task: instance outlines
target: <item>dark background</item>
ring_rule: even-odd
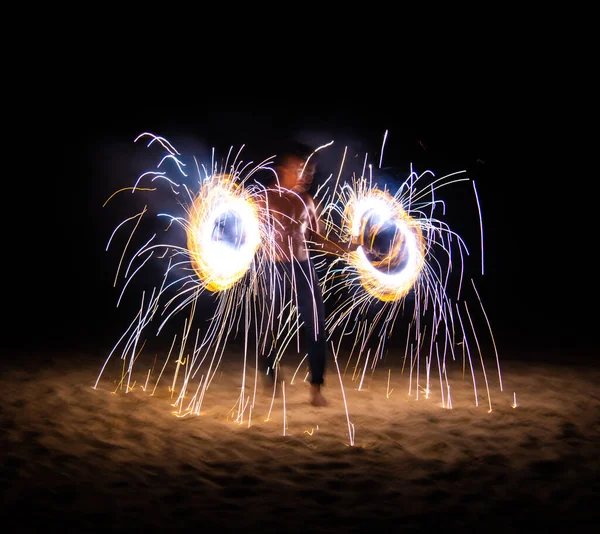
[[[22,214],[10,226],[18,229],[14,245],[8,247],[12,265],[5,281],[11,305],[8,309],[6,348],[29,350],[108,350],[132,318],[128,309],[115,309],[119,291],[112,286],[120,249],[105,252],[109,237],[118,223],[135,212],[118,202],[102,206],[109,196],[119,188],[131,186],[141,173],[155,168],[158,153],[133,140],[144,131],[166,137],[187,159],[193,155],[208,163],[213,146],[219,158],[243,145],[246,158],[256,161],[272,155],[272,143],[283,136],[295,137],[316,145],[333,139],[338,150],[347,145],[358,154],[368,152],[372,163],[377,164],[384,134],[388,130],[383,162],[408,177],[411,162],[416,172],[431,170],[438,176],[462,170],[475,181],[483,215],[485,274],[476,280],[502,358],[547,358],[551,352],[566,363],[591,359],[597,351],[592,327],[591,297],[581,265],[590,259],[589,253],[572,243],[573,235],[582,232],[570,220],[565,200],[569,177],[552,173],[552,160],[561,156],[555,147],[540,142],[544,127],[531,118],[501,109],[472,108],[444,116],[427,115],[398,103],[386,110],[361,110],[341,102],[337,109],[305,110],[272,104],[249,111],[209,111],[206,107],[160,106],[81,109],[74,107],[50,133],[37,135],[41,147],[38,168],[28,170],[33,179],[23,180],[12,208]],[[447,219],[452,229],[465,239],[472,253],[467,263],[476,271],[480,270],[479,224],[472,188],[461,184],[440,191],[447,204]]]

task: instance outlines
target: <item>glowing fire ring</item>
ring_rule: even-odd
[[[231,180],[228,175],[219,175],[205,181],[195,198],[189,211],[189,220],[186,228],[188,249],[193,268],[207,290],[216,292],[228,289],[246,274],[250,267],[260,243],[260,227],[258,209],[250,193]]]
[[[356,269],[360,282],[367,292],[382,301],[394,301],[406,296],[419,277],[425,262],[425,243],[420,224],[403,209],[399,201],[387,192],[376,189],[370,189],[359,195],[355,194],[350,197],[343,216],[353,240],[357,240],[363,245],[350,255],[349,264]]]

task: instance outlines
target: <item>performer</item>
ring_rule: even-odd
[[[267,189],[263,207],[270,218],[274,234],[274,245],[270,260],[273,264],[268,291],[272,327],[267,333],[262,356],[266,377],[266,385],[273,388],[276,375],[281,375],[276,360],[277,354],[277,337],[276,318],[281,307],[292,302],[296,305],[300,320],[303,324],[310,371],[310,404],[320,407],[328,404],[322,393],[327,353],[324,306],[321,286],[310,255],[311,248],[338,255],[344,254],[357,248],[359,244],[335,242],[324,237],[321,232],[321,225],[313,197],[309,192],[316,170],[315,154],[305,145],[294,143],[279,155],[274,168],[277,175],[277,183]]]

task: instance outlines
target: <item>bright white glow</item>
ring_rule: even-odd
[[[188,234],[188,246],[196,273],[210,291],[220,291],[228,288],[245,274],[249,268],[261,241],[260,225],[257,208],[250,196],[241,188],[222,178],[215,182],[211,181],[204,184],[194,202],[190,215]],[[213,236],[215,228],[225,216],[236,217],[244,238],[240,246],[234,246],[225,240],[216,240]]]

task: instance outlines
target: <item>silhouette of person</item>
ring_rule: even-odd
[[[270,220],[273,233],[273,245],[270,259],[273,267],[267,292],[269,301],[271,318],[276,316],[291,303],[295,304],[304,329],[310,376],[310,403],[315,406],[324,406],[328,404],[321,391],[324,381],[327,354],[324,305],[321,286],[310,253],[311,249],[321,250],[325,252],[340,255],[356,249],[356,243],[344,243],[325,238],[321,232],[321,223],[313,197],[309,192],[313,181],[317,166],[313,152],[303,144],[293,143],[285,148],[275,161],[276,183],[265,190],[264,208]],[[266,385],[275,386],[276,375],[280,374],[277,360],[281,357],[278,338],[281,328],[272,327],[265,335],[261,358],[265,367]]]

